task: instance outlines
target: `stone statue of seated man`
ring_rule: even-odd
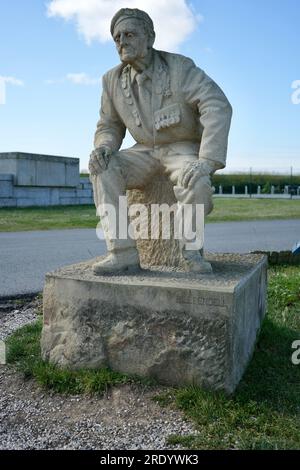
[[[228,136],[232,112],[231,105],[218,85],[188,58],[184,56],[154,49],[155,33],[153,23],[148,14],[141,10],[125,8],[117,12],[111,22],[111,32],[122,63],[106,73],[103,78],[103,88],[100,115],[94,139],[95,148],[91,154],[89,167],[96,207],[108,203],[114,206],[118,217],[119,205],[119,196],[125,196],[127,190],[144,188],[160,174],[166,175],[172,184],[177,204],[203,204],[205,215],[212,211],[212,197],[211,176],[217,170],[225,167]],[[140,262],[135,240],[113,238],[110,225],[114,222],[108,217],[103,227],[108,250],[106,258],[93,265],[94,274],[124,270],[138,267]],[[182,254],[190,271],[209,272],[212,266],[203,259],[200,249],[188,250],[182,242]],[[132,148],[119,151],[127,129],[137,142]]]

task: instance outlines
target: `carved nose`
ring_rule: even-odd
[[[126,37],[125,35],[121,34],[120,37],[120,43],[121,47],[122,45],[126,45],[127,44]]]

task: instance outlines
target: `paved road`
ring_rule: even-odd
[[[45,273],[64,265],[70,264],[104,254],[106,250],[104,241],[97,238],[95,230],[85,229],[75,229],[71,230],[63,230],[5,233],[0,233],[0,298],[5,297],[42,291]],[[291,249],[295,242],[300,241],[300,220],[281,220],[279,221],[261,221],[220,223],[207,225],[205,231],[205,246],[207,251],[222,252],[247,252],[255,250],[280,250]]]

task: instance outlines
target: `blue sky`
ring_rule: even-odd
[[[300,0],[195,0],[188,3],[181,0],[152,0],[151,7],[155,9],[158,45],[190,57],[223,88],[233,107],[234,113],[230,135],[227,164],[227,169],[260,168],[280,170],[292,166],[300,170],[300,104],[294,104],[291,98],[294,92],[294,103],[300,101],[300,89],[292,90],[292,83],[300,79]],[[99,109],[101,86],[99,79],[104,72],[120,62],[113,44],[108,38],[108,19],[125,2],[110,0],[48,0],[0,0],[0,77],[6,77],[5,100],[0,101],[0,152],[19,151],[79,157],[82,169],[87,168]],[[125,3],[147,10],[149,0],[139,1],[129,0]],[[131,145],[132,139],[126,138],[125,145]],[[52,5],[52,16],[46,15]]]

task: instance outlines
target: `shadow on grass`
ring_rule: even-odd
[[[293,354],[292,344],[294,340],[300,339],[300,332],[282,325],[278,325],[268,318],[266,318],[263,325],[256,347],[253,357],[247,369],[246,373],[233,398],[240,403],[244,403],[248,401],[264,402],[275,410],[295,413],[297,405],[300,404],[300,366],[294,365],[291,360],[292,352]]]

